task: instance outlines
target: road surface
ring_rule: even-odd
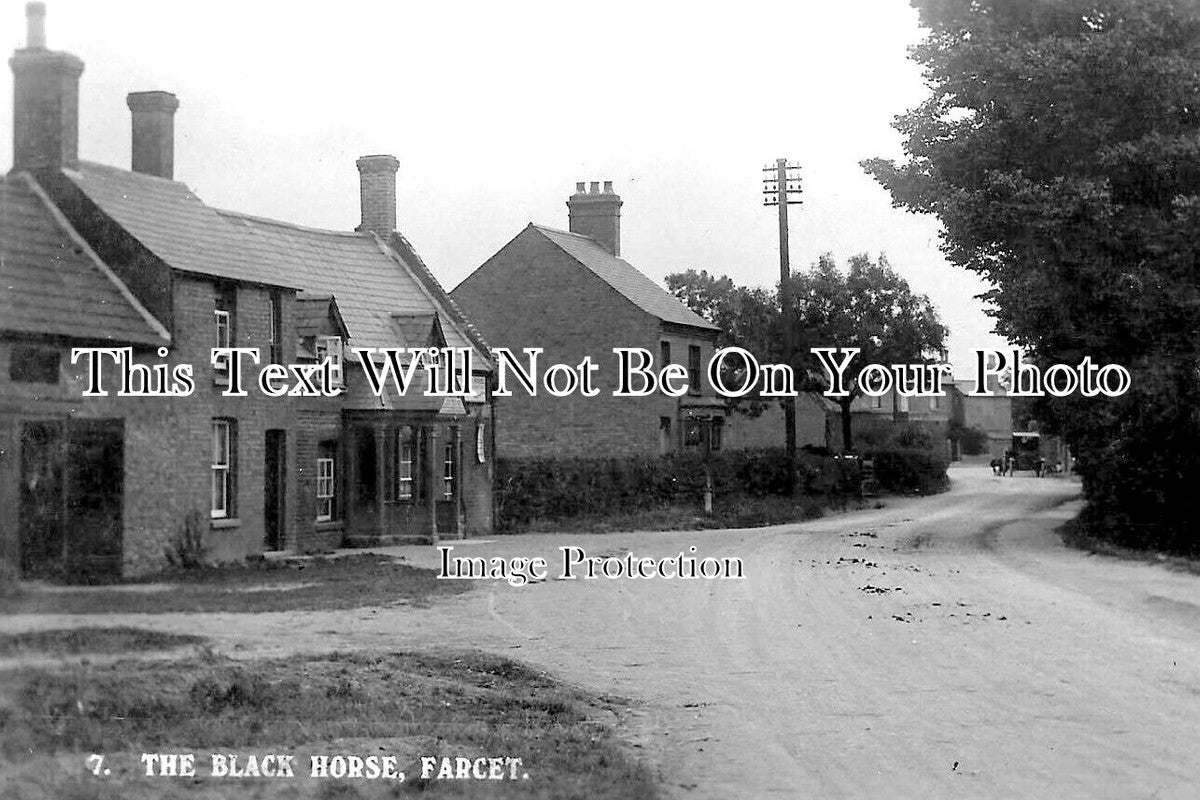
[[[686,798],[1200,798],[1200,577],[1156,566],[1088,555],[1062,547],[1052,529],[1077,511],[1077,484],[1061,478],[994,477],[984,468],[957,468],[951,492],[931,498],[888,499],[883,509],[832,515],[806,524],[730,532],[505,537],[489,542],[454,543],[458,555],[556,556],[559,545],[579,545],[594,554],[662,555],[696,546],[698,555],[742,558],[746,577],[740,581],[618,580],[548,581],[517,588],[498,582],[430,608],[398,608],[292,614],[14,617],[0,621],[5,629],[116,622],[208,634],[233,653],[255,654],[354,647],[477,646],[538,665],[579,686],[639,700],[618,724],[625,737],[661,772],[668,796]],[[432,548],[389,548],[416,564],[437,565]]]

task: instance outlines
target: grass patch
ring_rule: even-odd
[[[619,532],[748,528],[801,522],[821,517],[827,508],[836,507],[843,509],[855,505],[854,501],[837,503],[811,496],[795,497],[767,496],[763,497],[746,497],[715,503],[713,514],[707,515],[692,505],[575,516],[559,519],[536,519],[522,525],[519,532],[556,533],[604,533]]]
[[[1071,519],[1056,529],[1066,546],[1084,551],[1094,555],[1102,555],[1126,560],[1163,565],[1170,569],[1195,575],[1200,575],[1200,560],[1153,551],[1140,550],[1115,544],[1091,532],[1088,525],[1078,519]]]
[[[130,583],[100,587],[58,587],[22,586],[0,597],[0,613],[84,614],[89,613],[246,612],[331,610],[410,603],[420,604],[469,590],[467,582],[437,580],[435,571],[413,567],[387,556],[363,554],[353,556],[282,561],[264,560],[238,565],[169,571]]]
[[[167,662],[121,662],[113,665],[67,667],[51,672],[20,670],[7,673],[0,685],[0,768],[18,795],[32,799],[94,795],[132,800],[250,796],[261,798],[394,798],[422,792],[445,797],[657,798],[652,771],[632,758],[598,717],[620,709],[617,700],[583,694],[523,665],[483,653],[334,654],[241,662],[214,657]],[[421,756],[519,757],[530,779],[514,781],[419,781]],[[406,782],[309,777],[309,755],[395,755]],[[209,776],[209,755],[215,753],[294,754],[296,778],[283,780],[263,778],[220,779]],[[139,758],[142,752],[196,753],[197,778],[145,777]],[[102,780],[79,768],[90,753],[104,754],[112,774]]]
[[[108,654],[169,649],[204,643],[207,639],[196,635],[167,633],[129,627],[108,627],[46,630],[4,635],[0,634],[0,656],[31,654],[59,656],[82,654]]]

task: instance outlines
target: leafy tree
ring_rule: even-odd
[[[1200,472],[1200,379],[1200,9],[1189,0],[912,0],[930,34],[911,53],[923,66],[931,94],[926,101],[896,121],[906,140],[904,161],[868,160],[863,166],[891,192],[895,205],[938,215],[944,226],[943,249],[950,262],[981,274],[993,287],[983,296],[993,304],[998,332],[1027,349],[1040,362],[1078,363],[1082,358],[1125,365],[1133,375],[1133,389],[1121,399],[1075,397],[1048,403],[1053,418],[1045,421],[1066,436],[1083,477],[1089,517],[1122,543],[1193,552],[1200,548],[1200,501],[1193,485]]]
[[[665,281],[668,289],[692,310],[719,328],[716,348],[739,346],[754,354],[761,362],[783,363],[782,328],[777,294],[762,288],[738,286],[727,276],[716,277],[703,270],[688,270],[666,276]],[[754,391],[742,398],[726,398],[726,409],[757,417],[770,405]],[[724,364],[725,371],[723,378],[726,386],[740,386],[744,378],[734,359],[727,359]]]
[[[873,263],[865,253],[852,257],[845,273],[838,268],[829,254],[822,256],[812,270],[796,273],[792,279],[792,294],[797,310],[800,339],[812,347],[858,348],[860,352],[847,371],[847,397],[833,398],[841,410],[843,448],[853,449],[851,404],[863,393],[856,377],[859,369],[868,364],[929,363],[943,360],[947,332],[928,297],[913,292],[906,280],[892,269],[883,255]]]
[[[839,270],[831,255],[823,255],[811,270],[794,273],[789,287],[795,311],[796,339],[806,347],[854,347],[862,350],[847,372],[849,397],[836,399],[841,410],[843,447],[852,448],[851,403],[863,393],[855,380],[859,368],[869,363],[925,363],[942,357],[946,333],[928,296],[915,294],[904,279],[890,267],[884,255],[874,262],[863,253],[850,259],[847,271]],[[788,363],[783,349],[782,320],[779,292],[738,286],[730,279],[692,270],[667,277],[667,286],[691,308],[721,328],[718,346],[741,345],[763,362]],[[818,391],[829,387],[823,383],[824,373],[803,349],[792,363],[800,391]],[[740,383],[740,376],[730,376],[728,386]],[[765,405],[761,398],[755,398],[758,410]]]

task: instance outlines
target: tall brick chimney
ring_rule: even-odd
[[[398,160],[392,155],[366,155],[355,161],[360,174],[360,196],[362,220],[356,231],[371,231],[385,237],[396,230],[396,174],[399,164]]]
[[[78,163],[78,102],[79,80],[85,65],[80,59],[68,53],[50,51],[46,48],[45,25],[45,5],[41,2],[28,2],[26,6],[27,34],[26,47],[17,49],[9,61],[14,74],[14,144],[13,170],[28,169],[75,167]]]
[[[611,181],[604,181],[602,191],[599,182],[591,182],[590,191],[585,192],[585,182],[576,183],[576,191],[567,202],[569,213],[569,230],[573,233],[589,236],[615,256],[620,256],[620,210],[622,202],[619,196],[614,193]]]
[[[174,115],[179,106],[178,100],[173,93],[162,91],[131,92],[126,98],[132,117],[132,160],[131,167],[133,171],[173,180],[174,142]]]

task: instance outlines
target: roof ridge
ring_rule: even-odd
[[[620,296],[638,308],[663,322],[709,331],[719,330],[718,326],[699,315],[657,282],[628,261],[610,252],[592,237],[552,229],[542,226],[531,226],[556,248],[581,267],[592,274]],[[605,259],[620,265],[635,282],[641,283],[653,289],[655,297],[669,303],[671,314],[664,308],[654,308],[650,306],[651,299],[635,297],[628,285],[618,285],[627,281],[614,281],[612,275],[603,274],[596,265],[588,262],[585,257],[571,251],[565,243],[557,240],[551,234],[568,236],[590,243]],[[684,314],[680,318],[673,314]]]
[[[264,224],[307,232],[341,236],[366,240],[370,235],[366,232],[338,230],[312,227],[249,213],[210,206],[218,215],[228,218],[233,217],[245,219]]]
[[[181,180],[156,175],[88,160],[80,159],[77,164],[82,167],[96,168],[135,176],[146,179],[160,182],[177,184],[186,187],[190,193],[192,191],[190,185]],[[63,171],[72,171],[68,168]]]
[[[532,222],[529,224],[536,229],[571,236],[589,241],[597,245],[603,247],[594,237],[576,232],[557,228]],[[620,257],[613,256],[615,259]]]
[[[409,269],[423,289],[448,310],[452,321],[466,337],[483,351],[482,355],[491,362],[492,358],[490,346],[482,334],[438,280],[408,240],[398,231],[394,230],[388,240],[376,236],[377,240],[386,253]],[[392,237],[404,246],[407,254],[415,261],[416,267],[409,265],[391,245]]]

